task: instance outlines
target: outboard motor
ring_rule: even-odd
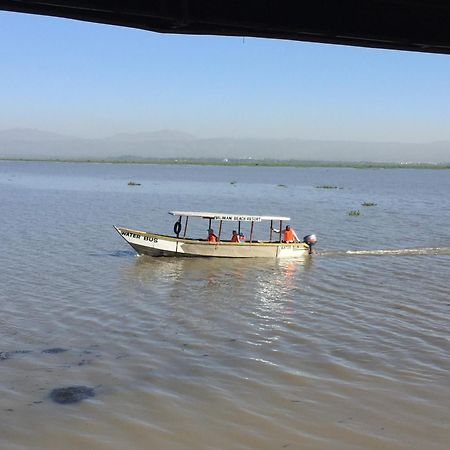
[[[309,247],[309,254],[312,254],[313,252],[312,248],[315,243],[316,245],[317,239],[317,238],[315,234],[310,234],[312,235],[308,235],[303,238],[303,242],[307,244]]]

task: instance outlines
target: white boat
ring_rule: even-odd
[[[178,256],[201,257],[248,258],[262,257],[267,258],[285,258],[300,257],[312,253],[312,246],[316,241],[315,235],[307,235],[303,240],[283,241],[283,222],[289,221],[290,217],[276,216],[263,216],[206,212],[171,211],[168,213],[179,218],[174,225],[174,235],[166,235],[122,227],[114,226],[117,231],[133,248],[137,253],[152,256]],[[208,230],[210,230],[213,223],[218,223],[218,235],[213,237],[217,240],[213,242],[206,239],[187,238],[187,231],[190,218],[200,218],[208,220]],[[250,223],[250,229],[249,238],[235,242],[223,239],[222,230],[224,222],[235,222],[238,235],[240,234],[242,222]],[[264,221],[271,222],[268,228],[269,240],[254,240],[255,224]],[[274,223],[278,226],[278,231],[273,227]]]

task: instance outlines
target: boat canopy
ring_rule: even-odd
[[[234,214],[211,212],[203,212],[181,211],[171,211],[168,213],[175,216],[194,217],[200,217],[206,219],[218,220],[227,221],[236,221],[259,222],[264,220],[283,221],[289,221],[291,217],[277,216],[261,216],[242,214]]]

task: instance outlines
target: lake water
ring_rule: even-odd
[[[0,162],[0,219],[2,234],[0,245],[0,448],[6,450],[240,449],[364,450],[448,450],[450,439],[450,171],[178,166]],[[175,219],[166,212],[172,209],[289,215],[298,235],[318,234],[317,253],[304,261],[187,259],[137,257],[111,225],[170,233]],[[48,396],[53,388],[81,385],[95,388],[96,396],[68,406],[55,403]],[[208,223],[199,220],[190,230],[204,238]],[[342,189],[319,189],[319,185],[334,185]],[[350,210],[360,210],[360,216],[348,216]],[[372,207],[360,206],[364,201],[378,204]],[[140,182],[141,186],[128,186],[129,180]],[[57,348],[67,351],[45,352]]]

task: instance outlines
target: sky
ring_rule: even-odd
[[[80,137],[99,138],[122,132],[132,133],[171,129],[190,133],[201,138],[295,138],[302,139],[418,143],[450,140],[450,56],[267,39],[159,34],[140,30],[48,17],[5,12],[0,12],[0,130],[12,128],[31,128]]]

